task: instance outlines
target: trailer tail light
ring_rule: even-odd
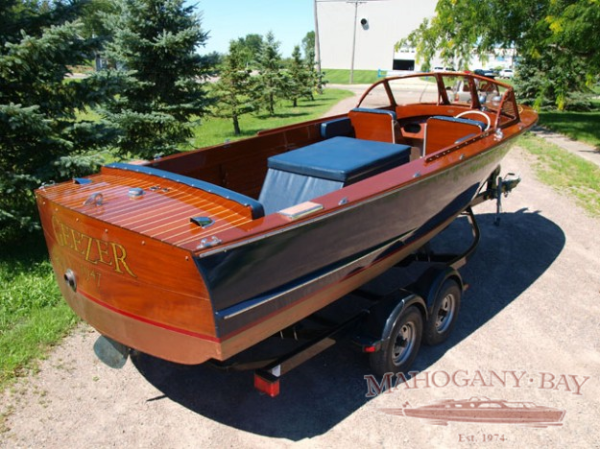
[[[375,340],[372,338],[359,335],[355,335],[353,338],[353,342],[361,352],[366,353],[373,353],[378,352],[381,348],[381,341]]]
[[[271,397],[275,397],[279,395],[280,391],[280,379],[272,374],[265,372],[255,372],[254,377],[254,386],[257,390],[266,394]]]

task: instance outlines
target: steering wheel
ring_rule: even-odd
[[[487,125],[484,131],[487,131],[491,126],[491,121],[488,115],[478,110],[469,110],[458,114],[453,118],[460,118],[465,115],[470,114],[475,114],[483,116],[485,118]]]

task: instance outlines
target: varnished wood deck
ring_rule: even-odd
[[[208,192],[172,181],[149,175],[116,170],[104,167],[101,174],[90,177],[93,182],[89,184],[63,184],[53,187],[46,188],[45,196],[50,200],[58,203],[72,210],[111,224],[136,232],[163,242],[178,246],[199,241],[204,237],[229,228],[242,225],[252,220],[250,209],[238,203]],[[189,221],[191,217],[208,216],[215,222],[205,229]],[[86,200],[95,194],[102,194],[102,205],[85,204]],[[131,198],[128,193],[131,188],[140,188],[145,191],[141,198]]]

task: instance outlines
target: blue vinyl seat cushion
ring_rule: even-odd
[[[459,124],[471,125],[478,126],[482,132],[484,131],[487,126],[487,123],[482,122],[478,120],[474,120],[470,119],[445,116],[433,116],[429,119],[432,119],[444,121],[451,122]]]
[[[339,181],[347,185],[409,162],[410,158],[410,147],[406,145],[394,144],[384,142],[370,141],[338,136],[296,150],[270,157],[268,161],[268,168],[291,173],[335,181]]]
[[[384,109],[361,108],[355,108],[351,111],[353,112],[364,113],[374,114],[378,114],[390,116],[394,121],[397,120],[396,112]]]
[[[328,139],[337,136],[343,136],[354,137],[354,130],[352,126],[351,122],[348,117],[336,119],[321,123],[320,127],[320,131],[321,135],[324,139]]]

